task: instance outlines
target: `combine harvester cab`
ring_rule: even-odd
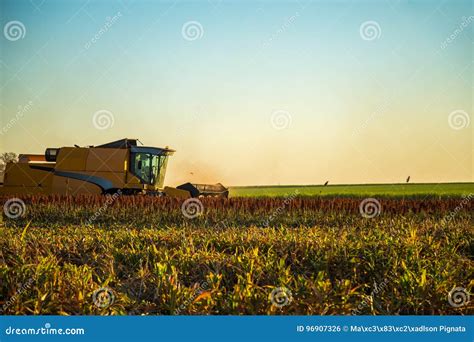
[[[185,198],[212,195],[209,191],[200,190],[196,191],[187,187],[188,182],[177,188],[163,187],[168,159],[175,151],[168,148],[137,146],[137,139],[123,139],[98,146],[48,148],[44,155],[38,155],[24,154],[19,156],[19,161],[6,164],[3,184],[0,188],[0,194],[61,194],[65,195],[88,194],[111,194],[119,191],[125,195],[137,194],[164,195]],[[221,185],[204,185],[204,187],[224,189],[221,196],[227,197],[229,191]]]

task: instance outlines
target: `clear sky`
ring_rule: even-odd
[[[403,182],[409,174],[414,182],[473,181],[473,43],[474,13],[471,1],[384,0],[376,1],[244,1],[44,0],[0,0],[0,85],[1,121],[0,152],[43,153],[46,147],[99,144],[125,137],[138,138],[147,146],[171,146],[178,151],[170,160],[165,183],[176,185],[185,181],[204,182],[222,182],[227,185],[280,184],[361,183]]]

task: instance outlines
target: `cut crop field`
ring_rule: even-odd
[[[404,314],[473,314],[473,303],[448,296],[456,287],[464,289],[466,295],[473,288],[474,220],[474,202],[471,197],[381,198],[368,200],[363,197],[341,198],[316,197],[195,199],[186,203],[177,199],[137,196],[21,197],[23,205],[13,218],[5,217],[0,230],[0,307],[4,314],[48,314],[71,315],[96,314],[170,315],[281,314],[297,315]],[[99,292],[103,300],[96,300]]]
[[[474,183],[422,183],[418,184],[402,183],[397,184],[371,184],[349,185],[329,185],[325,186],[321,185],[289,186],[256,186],[234,187],[229,188],[231,197],[270,197],[287,196],[296,193],[303,196],[387,196],[403,197],[406,196],[412,197],[439,196],[464,196],[474,193]]]

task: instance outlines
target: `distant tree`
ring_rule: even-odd
[[[10,152],[5,152],[0,155],[0,170],[4,170],[7,163],[12,162],[14,162],[18,160],[18,157],[16,153]]]

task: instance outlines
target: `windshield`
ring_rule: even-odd
[[[132,167],[131,172],[146,184],[157,185],[162,188],[164,182],[164,178],[166,165],[167,161],[167,156],[163,155],[158,155],[146,153],[132,153]]]

